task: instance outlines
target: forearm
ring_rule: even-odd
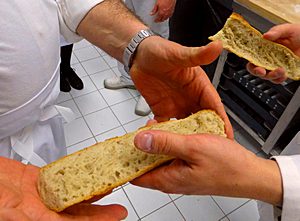
[[[77,28],[77,32],[83,37],[95,45],[101,48],[109,54],[117,59],[122,62],[123,52],[133,36],[139,31],[147,27],[133,15],[126,7],[121,0],[106,0],[99,4],[92,9],[81,22]]]
[[[283,193],[282,180],[280,170],[276,162],[277,161],[271,160],[259,159],[260,163],[261,164],[257,164],[258,168],[257,167],[256,181],[253,182],[257,182],[256,188],[254,188],[253,197],[254,198],[275,205],[280,206],[282,205],[283,197]]]
[[[255,155],[253,162],[250,162],[251,166],[247,167],[242,171],[241,178],[239,183],[238,194],[242,197],[250,198],[259,200],[275,205],[282,205],[283,191],[282,184],[282,180],[279,167],[275,161],[258,158]]]

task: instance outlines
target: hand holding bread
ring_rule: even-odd
[[[165,131],[141,131],[135,138],[135,143],[138,148],[146,153],[157,154],[161,154],[174,157],[175,159],[171,164],[160,167],[134,180],[133,184],[148,188],[157,189],[167,193],[194,195],[214,195],[251,198],[265,201],[275,205],[280,205],[282,198],[282,188],[280,171],[276,162],[272,160],[263,159],[258,157],[254,154],[234,141],[223,137],[209,134],[200,134],[184,135],[176,134]]]
[[[127,215],[126,209],[124,207],[117,205],[102,206],[89,204],[79,204],[59,214],[46,207],[39,196],[37,188],[38,177],[40,170],[40,168],[30,165],[26,165],[20,162],[6,158],[0,157],[0,174],[1,172],[0,187],[1,194],[0,201],[0,220],[22,221],[69,221],[75,220],[78,221],[115,221],[124,219]]]
[[[279,83],[285,80],[287,77],[294,80],[300,80],[300,58],[298,57],[299,53],[299,38],[297,34],[299,27],[298,25],[287,24],[280,26],[276,26],[264,35],[252,27],[250,25],[243,17],[235,13],[233,13],[228,19],[221,31],[220,31],[215,35],[209,38],[214,41],[221,40],[224,48],[230,51],[254,64],[255,65],[248,65],[248,69],[255,74],[264,78],[272,81],[275,83]],[[258,66],[262,68],[256,68],[255,66]],[[270,70],[272,72],[267,72],[266,70]]]
[[[151,108],[155,118],[158,122],[165,121],[171,118],[175,118],[179,119],[184,118],[202,109],[208,109],[215,110],[221,117],[225,123],[225,128],[228,138],[233,139],[233,130],[225,111],[224,107],[218,94],[208,78],[205,72],[201,69],[200,65],[205,65],[210,63],[218,57],[222,50],[221,42],[214,42],[202,47],[184,47],[176,43],[154,36],[142,42],[139,47],[131,69],[130,70],[131,77],[134,82],[137,89],[144,97]]]
[[[283,25],[279,25],[275,26],[268,31],[262,36],[266,39],[283,45],[287,47],[292,50],[295,54],[295,55],[300,56],[300,37],[298,34],[300,31],[300,26],[295,24],[281,24]],[[287,79],[287,75],[284,69],[282,68],[275,69],[274,71],[268,71],[265,69],[261,67],[259,67],[248,62],[247,67],[248,71],[254,75],[271,81],[274,83],[281,83]]]

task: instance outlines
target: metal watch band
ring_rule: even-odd
[[[140,31],[133,37],[124,51],[123,56],[123,58],[124,68],[127,73],[129,73],[129,71],[132,65],[133,59],[135,53],[137,48],[142,41],[147,38],[151,36],[156,35],[154,32],[149,29],[145,29]]]

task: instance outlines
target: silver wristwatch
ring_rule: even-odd
[[[124,68],[127,73],[129,73],[129,71],[132,65],[133,59],[134,56],[137,48],[142,41],[147,38],[151,36],[156,35],[154,32],[149,29],[145,29],[138,32],[131,40],[125,50],[123,54],[123,58]]]

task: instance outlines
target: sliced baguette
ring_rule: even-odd
[[[238,14],[233,13],[227,20],[224,26],[218,33],[208,38],[213,41],[221,40],[224,48],[245,59],[258,66],[263,67],[268,70],[274,70],[280,67],[284,68],[289,78],[295,80],[300,80],[300,58],[293,53],[290,49],[284,46],[268,40],[264,39],[261,33],[250,25],[243,17]]]
[[[110,139],[69,155],[50,164],[40,169],[38,187],[39,193],[43,201],[47,207],[55,211],[59,212],[72,205],[91,198],[94,196],[104,194],[116,187],[128,182],[167,161],[171,160],[172,157],[160,155],[147,154],[135,148],[133,141],[135,136],[139,131],[151,129],[154,130],[163,130],[181,134],[187,134],[208,133],[220,135],[226,137],[224,129],[224,123],[220,117],[213,111],[209,110],[203,110],[184,119],[180,120],[170,121],[142,128],[137,131],[127,134],[123,136]]]

